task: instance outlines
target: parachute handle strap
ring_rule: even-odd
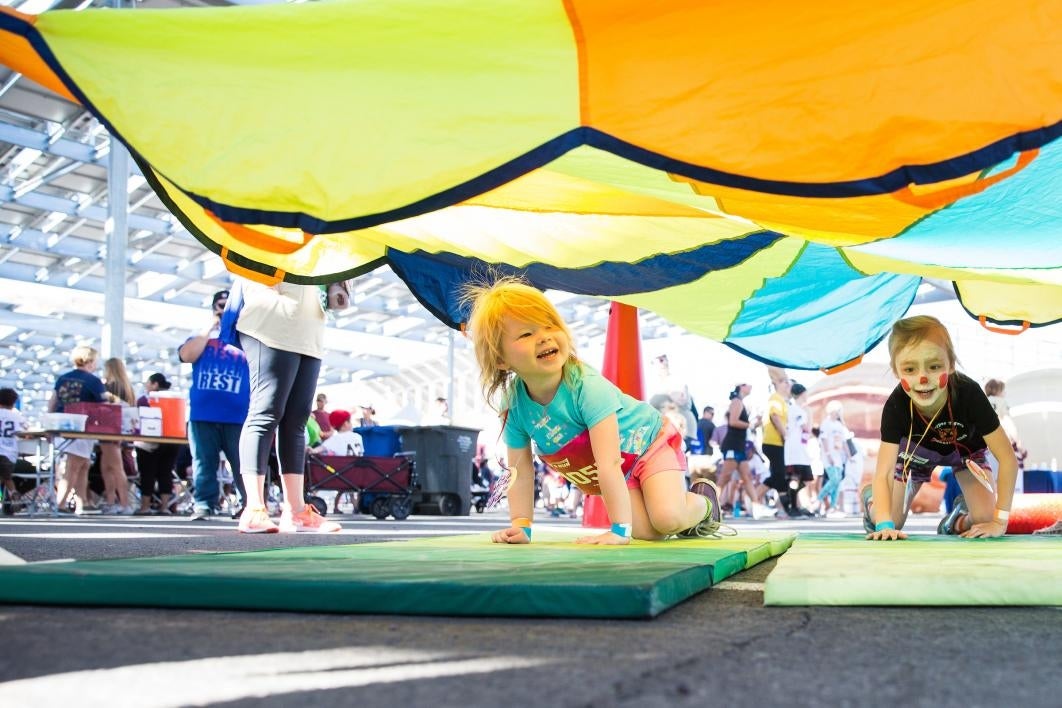
[[[832,375],[852,368],[859,364],[863,360],[863,355],[860,355],[850,360],[832,367],[824,367],[820,369],[825,375]]]
[[[988,324],[986,315],[979,315],[978,320],[982,327],[991,332],[1004,335],[1017,336],[1029,329],[1030,325],[1030,321],[1023,321],[1019,329],[1012,329]]]
[[[222,247],[220,255],[226,268],[229,272],[255,282],[271,287],[276,285],[283,281],[285,273],[280,268],[276,269],[272,275],[267,274],[235,264],[229,257],[230,252],[228,247]]]
[[[962,198],[974,195],[1012,176],[1026,167],[1038,156],[1040,150],[1035,149],[1021,152],[1017,161],[1014,166],[989,177],[966,184],[951,187],[936,191],[918,194],[913,191],[910,185],[894,193],[897,199],[913,206],[931,210],[942,208],[957,201]]]

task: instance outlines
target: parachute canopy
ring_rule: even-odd
[[[615,0],[361,0],[198,9],[56,12],[31,17],[0,7],[0,61],[89,108],[127,146],[158,194],[193,234],[238,273],[268,281],[327,282],[389,264],[433,313],[455,327],[463,321],[454,286],[493,265],[526,274],[538,286],[604,297],[644,308],[769,363],[796,368],[830,367],[851,360],[875,345],[911,304],[922,277],[949,280],[968,313],[996,325],[1039,326],[1062,320],[1062,66],[1058,58],[1062,4],[1048,0],[823,4]]]

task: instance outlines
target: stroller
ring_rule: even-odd
[[[323,515],[327,514],[328,506],[323,498],[312,493],[323,490],[337,492],[335,509],[338,513],[341,498],[357,495],[356,508],[360,513],[370,513],[376,518],[381,520],[391,516],[396,520],[405,520],[413,509],[413,493],[416,486],[416,477],[414,461],[412,454],[398,453],[391,457],[347,456],[326,456],[310,452],[307,456],[305,475],[306,502],[313,505],[317,511]]]

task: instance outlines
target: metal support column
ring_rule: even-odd
[[[128,239],[128,200],[129,154],[123,145],[112,137],[108,161],[108,216],[105,223],[106,245],[104,300],[104,319],[101,338],[101,352],[103,360],[112,357],[124,358],[124,302],[126,278],[126,255]]]

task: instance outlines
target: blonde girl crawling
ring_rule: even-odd
[[[492,535],[494,543],[530,543],[534,499],[533,446],[543,461],[587,494],[601,494],[612,526],[607,532],[578,538],[577,544],[626,545],[631,539],[660,540],[672,535],[707,537],[718,535],[721,517],[715,483],[695,479],[690,492],[686,488],[681,434],[654,408],[625,394],[576,356],[570,332],[553,305],[542,293],[517,277],[497,277],[490,284],[474,283],[464,287],[461,302],[472,307],[468,327],[481,372],[481,381],[486,399],[501,415],[511,477],[508,491],[511,526]]]

